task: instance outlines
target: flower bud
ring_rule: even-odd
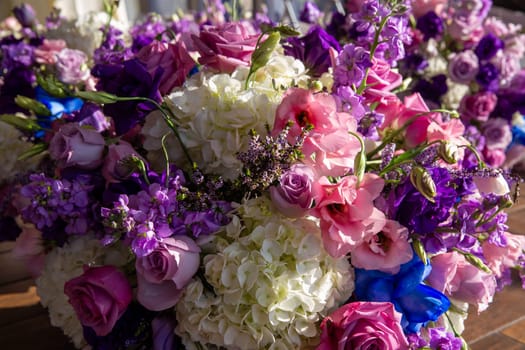
[[[488,266],[479,258],[469,253],[467,253],[463,255],[467,261],[474,266],[485,272],[490,274],[492,272]]]
[[[40,116],[49,116],[52,114],[49,110],[45,105],[38,101],[34,99],[25,96],[17,95],[15,98],[15,103],[22,108],[29,110]]]
[[[269,60],[272,53],[278,44],[281,38],[280,32],[271,32],[268,36],[255,50],[252,55],[252,64],[251,71],[254,72],[260,68],[265,66]]]
[[[459,157],[458,152],[458,148],[456,145],[446,141],[442,141],[438,149],[438,154],[443,160],[449,164],[453,164],[457,163]]]
[[[414,239],[413,242],[413,248],[415,252],[424,264],[426,265],[428,261],[428,258],[425,250],[421,241],[417,239]]]
[[[435,202],[434,199],[437,193],[436,190],[436,186],[431,176],[426,169],[420,166],[415,166],[412,170],[410,174],[410,180],[414,187],[428,200],[433,203]]]

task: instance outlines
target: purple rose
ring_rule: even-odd
[[[23,3],[19,6],[14,7],[12,11],[13,11],[13,14],[20,24],[24,27],[31,27],[37,24],[36,15],[35,11],[31,5]]]
[[[229,22],[219,26],[204,26],[199,35],[199,36],[192,35],[195,47],[200,54],[199,63],[207,66],[221,73],[231,73],[239,66],[249,66],[252,54],[255,49],[259,35],[252,30],[243,22]]]
[[[451,80],[458,83],[469,84],[476,76],[478,72],[479,68],[479,64],[478,59],[475,53],[471,50],[467,50],[452,56],[449,62],[448,69],[449,76]]]
[[[313,168],[303,164],[295,164],[286,172],[281,176],[279,185],[270,188],[270,194],[273,202],[280,212],[289,217],[299,217],[309,210],[313,200],[314,181],[316,176]]]
[[[496,149],[504,149],[511,143],[512,139],[512,134],[510,126],[508,121],[502,118],[490,118],[483,126],[482,132],[485,137],[486,141],[486,148],[491,150]]]
[[[200,264],[200,249],[192,239],[186,236],[174,236],[176,237],[164,238],[150,254],[142,257],[137,257],[136,264],[138,288],[137,293],[137,299],[145,308],[155,311],[160,311],[174,306],[179,299],[185,286],[189,283],[191,279],[197,271]]]
[[[491,33],[487,33],[478,43],[478,44],[474,50],[475,54],[476,54],[480,61],[483,60],[488,60],[495,56],[499,50],[504,49],[504,42],[498,37]]]
[[[64,286],[64,293],[68,298],[76,313],[78,318],[83,325],[92,328],[98,336],[104,336],[110,333],[118,319],[123,315],[132,299],[132,290],[126,277],[123,273],[113,266],[103,266],[99,267],[89,267],[85,269],[83,274],[66,282]]]
[[[133,171],[132,167],[127,166],[123,161],[133,155],[142,159],[136,150],[128,143],[124,141],[119,141],[119,143],[109,145],[107,154],[105,158],[102,170],[102,174],[108,183],[119,182],[130,176]]]
[[[65,48],[59,52],[56,56],[57,59],[56,66],[58,74],[58,78],[63,82],[67,84],[77,84],[86,80],[90,75],[86,65],[87,61],[87,57],[85,53],[79,50]]]
[[[79,126],[78,123],[69,123],[62,126],[50,141],[49,152],[52,158],[57,161],[60,167],[66,167],[75,166],[86,169],[92,169],[97,167],[101,163],[105,144],[105,140],[97,131]]]
[[[497,97],[494,93],[490,92],[481,92],[476,94],[464,96],[462,100],[459,109],[460,114],[461,112],[461,118],[464,122],[468,123],[472,120],[482,122],[486,122],[490,114],[494,109],[496,105],[497,101]]]

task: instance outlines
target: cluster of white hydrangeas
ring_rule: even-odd
[[[0,164],[2,164],[2,170],[0,173],[0,184],[11,179],[17,174],[26,172],[35,168],[40,157],[32,158],[25,160],[18,160],[19,156],[30,149],[32,145],[32,143],[23,140],[21,132],[14,127],[1,121],[0,124]]]
[[[48,309],[51,324],[62,329],[65,334],[69,337],[77,348],[86,348],[86,343],[84,339],[82,326],[64,292],[64,284],[69,280],[82,274],[84,265],[107,265],[122,266],[126,264],[128,256],[127,250],[123,247],[104,247],[97,238],[89,236],[70,236],[70,242],[61,247],[54,248],[46,257],[45,264],[41,276],[36,279],[37,293],[41,300],[41,304]]]
[[[449,79],[447,79],[447,85],[448,89],[446,93],[442,97],[443,107],[450,110],[456,110],[459,108],[462,98],[470,92],[470,87],[465,84],[456,83]]]
[[[296,84],[307,84],[308,78],[303,64],[294,58],[275,52],[267,64],[256,73],[246,89],[245,84],[249,69],[243,66],[231,74],[213,74],[203,71],[190,78],[184,86],[169,96],[175,116],[178,132],[193,161],[205,172],[218,174],[230,179],[237,177],[242,164],[236,157],[238,152],[247,150],[250,138],[249,131],[254,130],[263,137],[267,134],[267,125],[272,127],[276,109],[282,99],[284,90]],[[148,159],[155,168],[163,169],[165,163],[161,152],[161,138],[171,131],[157,111],[148,116],[142,131],[145,137],[144,148],[149,151]],[[170,161],[181,162],[186,160],[177,139],[172,135],[166,139]]]
[[[334,259],[324,250],[318,225],[314,218],[291,219],[281,216],[275,209],[268,198],[261,197],[242,204],[231,223],[208,244],[203,246],[204,255],[203,262],[206,285],[197,277],[187,287],[184,295],[175,307],[178,324],[175,332],[182,337],[188,350],[197,343],[206,347],[225,347],[229,349],[299,349],[310,348],[318,343],[320,334],[319,325],[321,319],[349,298],[354,288],[353,271],[346,258]]]

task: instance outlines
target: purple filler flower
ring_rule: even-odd
[[[416,28],[422,32],[424,36],[424,40],[428,40],[431,38],[435,38],[442,34],[444,27],[442,18],[437,15],[434,11],[429,11],[428,13],[418,18]]]
[[[496,55],[498,51],[504,48],[504,42],[498,37],[492,33],[488,33],[480,40],[474,51],[480,61],[483,60],[489,60]]]
[[[372,66],[372,63],[370,59],[370,52],[366,50],[362,47],[351,44],[348,44],[344,46],[337,59],[337,65],[334,70],[334,82],[336,86],[346,85],[350,86],[353,84],[358,86],[364,78],[366,69]]]

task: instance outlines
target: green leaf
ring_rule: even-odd
[[[0,117],[0,121],[4,122],[17,128],[21,130],[26,131],[32,132],[40,130],[41,128],[35,120],[22,117],[22,116],[10,114],[2,114]]]
[[[113,94],[108,93],[103,91],[79,91],[75,93],[75,96],[79,97],[86,100],[101,104],[109,104],[114,103],[119,101],[119,97]]]
[[[37,143],[39,144],[34,144],[29,150],[21,154],[18,158],[20,160],[25,160],[40,154],[47,150],[47,145],[44,143]]]
[[[15,98],[15,103],[20,107],[28,110],[33,112],[37,115],[42,116],[49,116],[52,114],[49,110],[45,105],[38,101],[34,99],[25,96],[19,95],[18,94]]]

